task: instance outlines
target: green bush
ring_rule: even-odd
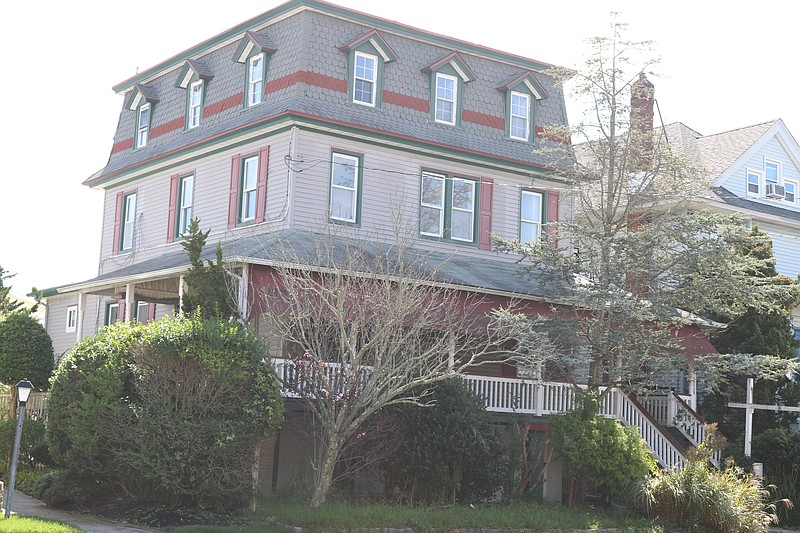
[[[511,455],[514,448],[505,439],[486,411],[482,401],[471,393],[461,379],[455,378],[436,384],[430,399],[434,402],[431,406],[402,405],[395,409],[400,438],[398,449],[384,465],[387,476],[400,491],[403,498],[410,503],[470,502],[491,496],[508,481],[513,463]]]
[[[564,471],[573,478],[569,502],[571,506],[575,504],[578,489],[586,483],[599,488],[614,497],[622,494],[633,485],[641,481],[650,473],[656,470],[656,464],[645,443],[634,428],[622,426],[618,421],[595,416],[587,418],[582,411],[551,416],[552,442],[557,453],[564,458]]]
[[[44,328],[36,319],[25,313],[16,312],[6,315],[0,322],[0,383],[13,385],[22,379],[28,379],[36,387],[42,389],[47,388],[54,363],[54,357],[51,339]]]
[[[46,465],[52,464],[52,460],[49,455],[45,438],[45,423],[40,420],[26,420],[23,425],[18,461],[20,467],[34,468],[37,464]],[[0,419],[0,475],[4,479],[8,479],[9,472],[17,421],[8,419]]]
[[[768,504],[769,493],[765,491],[758,479],[731,464],[724,470],[720,471],[710,467],[707,460],[696,460],[688,463],[683,470],[669,473],[662,473],[643,483],[637,501],[637,507],[651,517],[691,530],[699,528],[705,531],[724,533],[766,532],[774,516],[774,507]]]
[[[78,344],[57,369],[52,384],[47,435],[53,457],[77,483],[121,489],[127,495],[142,500],[151,499],[167,505],[231,508],[242,505],[250,495],[252,461],[255,445],[266,429],[281,422],[283,406],[276,377],[266,357],[265,345],[238,324],[204,319],[199,316],[167,319],[146,325],[117,324]]]
[[[752,439],[752,461],[764,463],[764,482],[775,487],[776,497],[785,498],[795,503],[800,502],[800,433],[795,431],[781,428],[773,428],[760,433]],[[791,508],[781,507],[778,513],[783,523],[795,525],[800,523],[800,506],[796,505]]]

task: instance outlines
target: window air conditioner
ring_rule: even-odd
[[[785,194],[785,186],[779,185],[772,183],[767,183],[766,186],[766,197],[773,199],[780,199],[784,198]]]

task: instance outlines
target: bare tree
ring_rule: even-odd
[[[537,242],[497,241],[500,248],[522,255],[524,265],[539,275],[544,271],[552,283],[564,289],[563,303],[568,304],[557,316],[530,318],[506,311],[501,318],[513,328],[521,346],[567,378],[578,379],[577,370],[588,369],[589,389],[597,393],[601,385],[622,385],[632,389],[646,389],[669,372],[689,366],[678,330],[690,324],[715,326],[697,316],[737,316],[748,308],[771,309],[790,299],[784,293],[798,290],[774,276],[758,274],[766,272],[760,258],[732,252],[757,244],[740,218],[703,211],[694,200],[708,190],[704,174],[674,153],[662,130],[653,126],[653,86],[644,73],[656,64],[649,43],[637,43],[624,40],[624,25],[613,19],[610,36],[592,39],[593,52],[581,71],[554,73],[574,85],[576,97],[589,104],[586,116],[570,132],[551,130],[549,136],[562,137],[568,134],[576,142],[574,154],[544,143],[539,149],[550,153],[552,159],[577,157],[574,171],[563,173],[573,209],[572,218],[558,223]]]
[[[389,244],[343,237],[333,234],[314,235],[312,246],[298,247],[296,242],[286,240],[279,245],[281,259],[272,271],[272,279],[262,295],[261,310],[271,319],[274,332],[283,338],[285,349],[293,361],[292,371],[284,374],[284,388],[301,398],[316,425],[318,448],[314,461],[315,477],[311,505],[317,507],[324,503],[334,478],[334,470],[348,444],[371,417],[387,406],[399,403],[425,404],[427,394],[419,389],[460,373],[483,361],[500,356],[503,340],[491,324],[482,296],[447,287],[441,280],[446,263],[441,256],[414,249],[401,237]]]

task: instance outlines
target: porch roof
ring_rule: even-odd
[[[557,284],[540,273],[523,270],[516,262],[481,258],[412,248],[402,250],[409,262],[425,278],[437,283],[479,292],[488,292],[529,299],[559,300],[564,293]],[[299,229],[290,229],[277,232],[246,236],[227,241],[220,241],[225,262],[270,265],[295,264],[299,267],[325,268],[333,265],[320,265],[318,250],[321,240],[330,237]],[[55,288],[60,293],[92,289],[180,275],[188,269],[189,263],[186,251],[179,249],[98,276],[85,281]],[[368,264],[378,256],[390,254],[395,247],[391,244],[337,236],[332,237],[328,254],[338,258],[357,246]],[[215,259],[217,243],[206,243],[201,259],[205,261]]]

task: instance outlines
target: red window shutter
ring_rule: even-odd
[[[150,322],[155,320],[156,310],[156,303],[150,302],[148,304],[147,321]]]
[[[555,191],[547,191],[547,219],[548,225],[547,230],[550,235],[550,237],[553,241],[555,246],[558,246],[557,237],[557,226],[548,224],[551,222],[557,222],[559,219],[559,192]]]
[[[125,321],[126,309],[126,303],[125,299],[119,299],[117,303],[118,305],[118,321]]]
[[[170,190],[169,203],[168,218],[167,237],[166,242],[171,244],[174,240],[176,231],[176,217],[178,193],[179,175],[175,174],[170,177]]]
[[[491,250],[492,214],[493,179],[487,178],[481,178],[480,187],[480,209],[478,233],[478,245],[479,249],[487,250]]]
[[[265,218],[266,198],[269,159],[269,146],[261,148],[259,152],[258,173],[257,191],[256,198],[256,205],[255,222],[258,223],[263,222]]]
[[[232,157],[231,166],[231,176],[229,198],[228,229],[235,228],[238,220],[238,195],[239,183],[240,161],[240,156],[238,154]]]
[[[121,233],[121,222],[123,206],[124,192],[118,192],[116,196],[116,203],[114,225],[112,247],[112,254],[115,255],[119,253]]]

